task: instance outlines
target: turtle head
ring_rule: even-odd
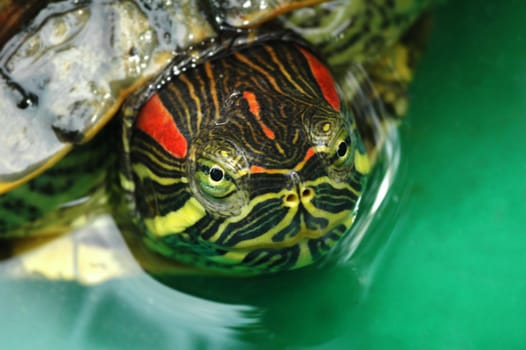
[[[163,255],[196,265],[253,273],[294,269],[311,263],[327,253],[349,229],[353,221],[361,190],[363,173],[360,168],[366,158],[350,112],[342,108],[335,84],[327,67],[308,50],[291,43],[269,42],[234,52],[228,56],[206,62],[178,76],[157,92],[142,106],[134,126],[129,156],[134,187],[134,201],[146,232],[145,240],[150,247]]]

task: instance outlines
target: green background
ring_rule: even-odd
[[[0,278],[0,342],[5,349],[117,349],[229,349],[233,348],[354,349],[526,349],[526,158],[526,3],[520,0],[501,2],[467,0],[451,2],[437,8],[430,42],[411,89],[411,109],[401,128],[401,162],[395,182],[364,243],[351,261],[343,264],[254,279],[213,279],[202,277],[176,278],[170,282],[177,288],[169,288],[144,275],[135,278],[116,280],[89,288],[70,283]]]

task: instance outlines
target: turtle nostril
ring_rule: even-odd
[[[298,206],[300,203],[300,201],[304,203],[311,201],[314,196],[315,196],[315,190],[309,187],[304,189],[300,192],[300,196],[295,192],[288,193],[283,199],[284,205],[291,208]]]
[[[314,190],[311,188],[305,188],[302,192],[302,199],[305,200],[311,200],[314,196]]]
[[[294,194],[291,194],[287,195],[287,196],[285,200],[288,202],[296,202],[298,199],[296,195]]]
[[[292,207],[297,206],[299,202],[298,196],[294,193],[289,193],[284,199],[285,205]]]

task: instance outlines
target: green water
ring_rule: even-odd
[[[526,204],[526,160],[523,155],[526,150],[526,31],[523,24],[526,13],[526,2],[509,0],[505,3],[469,0],[452,2],[438,9],[429,46],[413,84],[411,110],[401,129],[401,163],[393,188],[354,259],[341,266],[308,269],[279,276],[233,280],[187,277],[170,281],[177,289],[166,287],[147,276],[112,281],[89,288],[70,283],[0,279],[0,333],[2,348],[11,349],[124,349],[236,349],[241,348],[340,349],[526,349]]]

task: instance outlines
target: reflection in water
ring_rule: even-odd
[[[0,316],[0,322],[5,323],[12,313],[19,315],[11,324],[16,335],[26,332],[28,324],[39,323],[38,318],[46,316],[45,325],[41,330],[61,337],[61,341],[74,347],[99,348],[110,348],[124,345],[139,348],[154,346],[158,349],[171,349],[174,342],[183,348],[228,348],[251,344],[284,345],[292,340],[297,344],[310,344],[324,342],[339,334],[348,325],[353,305],[358,302],[360,289],[353,271],[345,267],[321,268],[314,267],[294,272],[256,278],[227,278],[200,276],[165,276],[162,285],[146,274],[140,273],[138,267],[119,236],[97,240],[100,247],[112,241],[116,259],[122,268],[126,266],[127,276],[88,287],[73,283],[36,278],[37,270],[33,270],[32,278],[20,278],[24,267],[36,266],[36,259],[33,265],[24,265],[22,260],[5,262],[1,268],[0,297],[4,300],[14,300],[10,295],[20,296],[16,303],[3,306],[4,313]],[[75,240],[81,242],[84,237],[76,235]],[[45,257],[42,252],[36,251],[35,256]],[[20,313],[20,309],[31,310],[27,313]],[[66,334],[56,333],[55,327]],[[66,254],[64,264],[71,258]],[[98,267],[109,262],[100,261]],[[55,252],[59,243],[55,241]],[[323,327],[318,326],[323,319]],[[343,299],[344,303],[334,302]]]
[[[251,310],[250,306],[226,305],[188,295],[160,284],[145,275],[141,275],[134,278],[112,282],[99,289],[93,304],[85,306],[76,326],[75,340],[82,344],[87,341],[94,348],[102,348],[121,345],[131,343],[138,348],[154,347],[162,349],[172,349],[174,343],[184,349],[198,348],[197,344],[207,347],[212,344],[217,347],[239,345],[234,329],[248,326],[253,321],[243,315]]]
[[[251,308],[242,312],[243,316],[253,321],[241,326],[228,326],[235,330],[238,338],[253,344],[263,344],[275,346],[293,345],[309,345],[323,343],[342,333],[349,324],[353,306],[359,302],[361,290],[353,270],[346,267],[321,268],[312,267],[292,272],[254,278],[220,278],[192,277],[164,279],[164,282],[182,291],[231,305],[250,305]]]

